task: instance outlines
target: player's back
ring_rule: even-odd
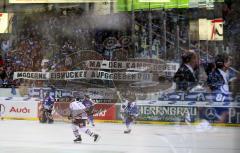
[[[81,102],[77,101],[73,101],[70,105],[71,115],[72,113],[73,118],[78,118],[80,117],[82,119],[87,119],[87,113],[85,112],[85,108],[86,108]]]

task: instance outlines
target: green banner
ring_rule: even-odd
[[[141,0],[117,0],[117,7],[118,11],[131,11],[132,9],[135,10],[139,10],[158,9],[164,9],[183,8],[196,8],[201,7],[199,8],[214,7],[214,2],[224,2],[224,0],[170,0],[170,2],[141,2]],[[133,3],[133,7],[132,5]]]
[[[117,3],[118,11],[131,11],[132,9],[132,3],[133,5],[133,9],[136,10],[145,10],[150,8],[151,9],[168,8],[188,8],[189,4],[189,0],[170,0],[170,2],[164,2],[166,3],[160,2],[141,2],[138,0],[118,0]]]
[[[211,123],[215,123],[234,124],[239,124],[240,122],[240,110],[239,106],[234,107],[232,106],[211,106],[207,105],[203,106],[185,106],[157,105],[149,105],[145,104],[147,105],[138,105],[138,114],[137,121],[150,121],[171,122],[175,123],[180,122],[184,122],[186,121],[194,123],[202,120],[206,120]],[[119,103],[116,106],[116,119],[118,120],[122,120],[120,111],[121,107]]]
[[[140,105],[138,106],[139,110],[139,113],[138,120],[142,120],[147,121],[147,120],[154,121],[164,121],[173,122],[184,121],[188,115],[191,119],[195,119],[198,115],[198,111],[197,107],[193,107],[173,106],[156,106],[144,105]]]

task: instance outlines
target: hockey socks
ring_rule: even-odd
[[[79,137],[80,135],[78,131],[79,130],[74,130],[73,132],[75,137]]]
[[[83,132],[90,136],[93,136],[94,135],[93,131],[92,133],[90,129],[85,129],[87,128],[83,129]]]

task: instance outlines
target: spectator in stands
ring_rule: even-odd
[[[7,75],[3,67],[4,66],[0,67],[0,87],[4,85],[6,82]]]
[[[41,63],[41,67],[42,67],[41,71],[44,72],[48,72],[49,70],[49,60],[47,59],[43,59]]]
[[[175,81],[177,86],[177,90],[185,91],[189,91],[192,87],[196,86],[198,79],[196,75],[195,70],[197,69],[198,65],[198,58],[195,52],[193,51],[186,51],[182,56],[182,63],[180,67],[176,73],[175,73],[174,77],[174,81]]]
[[[1,55],[0,56],[0,67],[4,65],[4,62]]]
[[[216,67],[215,63],[207,63],[205,70],[207,75],[208,75],[214,71]]]
[[[65,59],[65,65],[69,70],[71,68],[72,64],[72,58],[69,56],[68,55]]]
[[[10,41],[8,40],[4,40],[1,45],[1,48],[4,53],[4,54],[10,50]]]
[[[9,66],[6,68],[6,73],[8,81],[9,82],[11,82],[12,84],[14,72],[13,67]]]
[[[240,72],[237,77],[232,84],[233,85],[232,89],[233,87],[233,95],[236,96],[240,94]]]
[[[215,61],[216,69],[208,75],[208,79],[207,81],[208,85],[212,92],[213,91],[220,91],[226,93],[230,92],[229,91],[229,75],[228,70],[231,64],[230,57],[226,54],[219,54],[218,56],[217,54]]]

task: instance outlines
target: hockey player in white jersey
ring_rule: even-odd
[[[123,132],[126,134],[131,132],[131,127],[138,114],[138,110],[135,100],[135,96],[131,96],[131,97],[126,98],[126,102],[122,104],[121,109],[122,116],[126,126],[126,130]]]
[[[79,100],[81,99],[77,98],[76,99],[76,100],[71,103],[69,107],[70,109],[70,114],[68,118],[71,119],[72,119],[72,126],[73,134],[75,135],[76,139],[75,138],[74,142],[81,142],[82,140],[80,132],[84,133],[88,135],[94,139],[94,142],[99,141],[97,140],[101,137],[99,135],[93,132],[89,129],[86,126],[86,122],[88,118],[87,113],[86,114],[87,109]]]

